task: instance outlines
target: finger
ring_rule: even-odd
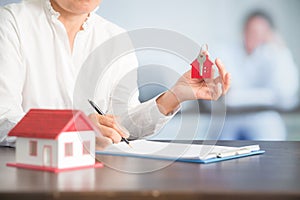
[[[121,137],[123,137],[128,138],[130,134],[129,134],[128,130],[124,128],[120,125],[117,122],[115,117],[111,115],[105,115],[105,116],[97,114],[90,114],[89,117],[92,121],[98,128],[102,126],[101,125],[114,129],[120,136]]]
[[[113,142],[114,143],[118,143],[120,142],[122,138],[120,134],[114,129],[103,125],[101,125],[98,127],[103,136],[110,138]]]
[[[218,77],[214,79],[214,84],[221,84],[222,86],[222,94],[225,95],[228,91],[230,87],[231,83],[231,74],[227,73],[226,74],[224,80],[219,76]]]
[[[109,114],[107,114],[104,116],[114,120],[117,120],[119,118],[117,116]]]
[[[94,124],[97,126],[101,125],[100,124],[98,121],[98,114],[94,113],[93,113],[88,116],[89,118],[93,123]]]
[[[231,83],[231,74],[227,73],[225,77],[223,88],[224,88],[223,95],[225,95],[228,91],[230,87]]]
[[[117,117],[116,117],[112,115],[108,115],[102,116],[104,115],[98,115],[98,121],[101,125],[105,125],[106,126],[114,129],[123,137],[128,138],[129,136],[129,132],[117,122]]]
[[[216,61],[215,62],[217,67],[219,71],[219,73],[223,80],[225,79],[225,77],[226,73],[227,73],[224,65],[220,59],[216,59]]]
[[[108,116],[98,115],[97,114],[97,119],[100,124],[103,125],[110,127],[112,127],[114,123],[114,119]]]
[[[96,136],[96,150],[104,150],[104,149],[112,144],[113,144],[113,142],[110,138],[102,136],[98,137],[100,136]]]
[[[221,84],[216,84],[212,83],[208,85],[209,89],[211,94],[210,93],[211,99],[212,100],[218,100],[222,94],[222,90],[221,86],[220,88]]]
[[[107,114],[109,115],[104,115],[108,117],[112,120],[111,124],[112,122],[112,128],[116,128],[117,130],[121,131],[120,133],[122,137],[127,138],[131,135],[130,134],[128,130],[123,126],[122,126],[120,122],[119,124],[120,118],[118,116]]]
[[[224,84],[222,79],[221,76],[216,77],[218,78],[213,79],[213,83],[217,88],[219,93],[220,89],[221,91],[221,95],[224,94],[225,94],[225,89],[226,91],[225,86],[225,84]]]
[[[104,119],[103,116],[96,114],[90,114],[89,117],[93,123],[97,126],[101,134],[106,137],[110,138],[113,142],[113,143],[117,143],[121,141],[122,138],[121,137],[119,133],[115,130],[114,129],[107,126],[103,125],[99,122],[99,118]]]

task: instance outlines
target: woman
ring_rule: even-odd
[[[72,108],[72,100],[75,82],[82,64],[95,48],[110,38],[125,31],[92,12],[100,5],[101,0],[30,0],[19,4],[9,5],[0,10],[0,20],[0,94],[2,138],[4,138],[10,128],[32,107],[57,109]],[[139,137],[151,134],[164,125],[177,111],[181,102],[196,99],[218,99],[222,94],[226,94],[230,85],[230,78],[221,61],[217,59],[216,62],[220,75],[217,79],[207,81],[196,79],[191,79],[190,71],[185,73],[170,90],[143,104],[139,103],[136,97],[129,106],[131,121],[122,120],[122,125],[130,132],[132,137]],[[117,125],[117,121],[113,115],[101,116],[94,113],[89,116],[97,126],[102,134],[117,144],[123,137],[129,137],[125,130]],[[125,74],[138,66],[134,55],[126,59],[117,70]],[[114,99],[121,99],[112,94],[111,88],[106,88],[107,98],[96,100],[109,106]],[[114,82],[114,77],[106,78],[107,83]],[[218,90],[217,82],[222,84],[223,92]],[[138,120],[138,126],[133,126],[132,122]],[[106,106],[107,110],[111,112],[110,107]]]

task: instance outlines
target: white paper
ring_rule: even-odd
[[[107,154],[128,155],[133,155],[149,157],[167,158],[178,159],[176,158],[189,159],[207,159],[217,157],[218,153],[241,149],[237,147],[233,147],[210,145],[186,144],[173,143],[163,142],[157,142],[142,140],[137,140],[135,141],[131,141],[130,143],[133,148],[129,147],[126,143],[121,143],[112,145],[100,152]]]

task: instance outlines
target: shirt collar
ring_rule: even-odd
[[[54,10],[51,4],[50,0],[45,0],[46,9],[47,13],[48,14],[58,19],[60,15],[60,13]]]
[[[51,4],[50,0],[45,0],[46,11],[47,15],[51,16],[49,17],[55,17],[53,18],[58,19],[60,15],[60,13],[55,10],[54,9]],[[93,15],[95,14],[99,7],[98,7],[90,13],[85,21],[82,25],[83,30],[87,30],[91,25],[93,23],[91,23]]]

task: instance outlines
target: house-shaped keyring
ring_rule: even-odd
[[[212,78],[212,68],[214,64],[210,59],[208,53],[204,54],[203,53],[201,49],[200,53],[197,58],[193,61],[191,65],[192,67],[191,74],[191,78],[204,79],[208,79]]]
[[[16,136],[16,162],[6,164],[9,166],[38,170],[48,171],[57,173],[58,172],[76,169],[102,167],[102,163],[96,162],[95,159],[95,142],[96,128],[83,112],[74,110],[57,110],[31,109],[10,132],[7,136]]]

